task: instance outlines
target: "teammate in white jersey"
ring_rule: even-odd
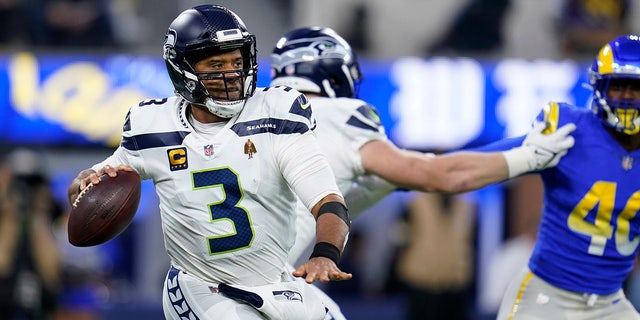
[[[548,135],[541,134],[546,124],[536,123],[520,147],[504,152],[481,153],[477,152],[464,152],[435,156],[398,148],[388,139],[375,109],[365,101],[356,98],[358,86],[362,78],[356,56],[347,41],[329,27],[305,27],[291,31],[279,39],[271,54],[271,85],[276,88],[291,87],[303,93],[308,97],[318,124],[315,130],[321,149],[327,156],[341,191],[345,194],[352,219],[399,187],[412,190],[458,193],[473,190],[532,171],[553,167],[573,144],[573,138],[568,134],[576,128],[571,123]],[[313,222],[306,217],[304,207],[300,205],[296,242],[289,255],[289,263],[293,265],[301,258],[314,239]],[[344,318],[334,303],[330,311],[336,319]],[[325,304],[332,305],[330,301],[325,300]]]
[[[121,144],[109,158],[78,174],[68,189],[70,203],[90,183],[99,183],[98,177],[105,173],[114,178],[119,170],[134,170],[144,179],[153,180],[159,198],[165,245],[172,265],[168,273],[163,295],[163,309],[167,319],[323,319],[326,314],[325,306],[308,283],[347,280],[353,276],[338,269],[337,263],[345,243],[350,220],[332,171],[312,132],[315,122],[305,95],[291,88],[256,88],[257,69],[255,39],[238,16],[226,8],[214,5],[202,5],[184,11],[173,20],[166,34],[163,57],[178,96],[143,102],[131,109],[126,117]],[[304,204],[308,216],[315,218],[317,243],[310,259],[291,272],[285,267],[288,251],[295,239],[296,204],[300,201]],[[301,277],[307,281],[294,281],[294,276]]]

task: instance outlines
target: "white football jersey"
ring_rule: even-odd
[[[359,188],[357,183],[365,173],[361,160],[359,150],[364,144],[376,140],[388,140],[384,128],[376,111],[373,107],[362,100],[349,98],[310,97],[309,100],[318,124],[315,130],[321,150],[326,156],[336,177],[336,181],[342,193],[346,195],[351,188]],[[298,231],[296,242],[290,253],[289,263],[295,266],[304,260],[308,258],[309,248],[315,237],[315,229],[313,229],[313,219],[308,216],[309,212],[305,210],[304,206],[300,205],[298,210]],[[352,219],[362,212],[354,212],[349,205],[349,214]]]
[[[143,179],[152,179],[160,199],[160,207],[166,249],[175,267],[205,281],[256,286],[280,281],[285,268],[287,253],[295,238],[296,203],[300,198],[308,213],[312,206],[325,196],[332,193],[340,194],[325,156],[321,153],[312,130],[316,123],[306,98],[291,88],[273,88],[258,88],[254,96],[247,100],[242,111],[225,123],[212,124],[213,130],[197,130],[188,120],[188,102],[178,97],[143,102],[138,106],[131,108],[126,120],[121,144],[111,157],[92,168],[96,170],[107,164],[111,165],[126,164],[135,169]]]
[[[313,97],[309,99],[318,124],[315,130],[321,150],[326,155],[334,173],[339,187],[344,194],[350,189],[360,176],[364,175],[359,149],[366,143],[376,140],[388,140],[386,134],[376,110],[370,105],[360,99],[344,98]]]

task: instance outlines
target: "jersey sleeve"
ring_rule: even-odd
[[[351,138],[354,149],[358,150],[365,144],[371,141],[378,140],[388,140],[384,127],[381,122],[378,112],[374,107],[360,100],[355,100],[363,103],[353,110],[345,125],[344,134]]]
[[[524,140],[525,136],[521,136],[517,137],[507,138],[499,140],[477,147],[473,148],[465,149],[462,151],[483,152],[491,152],[506,151],[516,147],[520,146]]]
[[[325,155],[322,153],[313,130],[317,124],[312,111],[311,104],[304,95],[293,89],[286,88],[279,96],[275,93],[269,98],[271,107],[271,117],[281,118],[286,134],[276,134],[275,154],[282,173],[284,177],[306,207],[310,209],[321,199],[331,193],[342,195],[337,186],[333,172]]]
[[[139,118],[135,107],[132,107],[127,114],[124,120],[122,137],[119,145],[114,152],[114,153],[101,162],[96,164],[91,167],[95,172],[107,165],[114,167],[121,165],[127,165],[136,171],[140,176],[142,180],[147,179],[142,161],[138,151],[130,150],[126,147],[127,141],[131,140],[135,133],[132,127],[132,122],[135,122]]]
[[[280,148],[279,160],[283,174],[288,182],[306,207],[310,210],[318,202],[327,195],[334,194],[342,195],[336,183],[333,172],[326,157],[321,151],[317,144],[315,135],[309,132],[289,140],[289,147],[284,148]]]

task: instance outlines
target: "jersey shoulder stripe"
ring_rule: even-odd
[[[361,106],[356,109],[357,113],[351,116],[347,122],[347,124],[363,129],[368,130],[375,131],[379,131],[382,125],[379,117],[376,111],[372,106],[366,104]]]
[[[559,105],[555,102],[551,102],[544,106],[542,111],[544,115],[544,121],[548,126],[543,130],[542,134],[548,134],[552,133],[556,131],[558,127],[559,111]]]
[[[313,119],[312,118],[312,111],[311,104],[305,95],[301,93],[294,90],[293,88],[285,86],[276,86],[264,88],[265,93],[270,90],[272,91],[277,90],[282,90],[287,93],[293,94],[297,94],[297,97],[293,101],[290,108],[289,108],[288,112],[292,114],[299,115],[309,120]]]
[[[538,114],[536,118],[538,121],[542,121],[548,124],[547,128],[542,132],[546,134],[554,132],[560,127],[568,123],[580,124],[591,123],[597,120],[593,115],[590,109],[579,107],[565,103],[559,102],[550,102],[544,106]]]
[[[311,121],[312,117],[312,111],[311,104],[305,95],[300,94],[293,102],[289,110],[289,114],[290,113],[302,116],[310,121]]]
[[[185,131],[176,131],[172,132],[163,132],[144,134],[129,136],[123,136],[121,145],[128,150],[137,151],[145,149],[169,146],[181,145],[184,139],[191,132]]]
[[[137,151],[145,149],[176,145],[180,145],[190,132],[186,126],[182,126],[176,117],[178,117],[181,109],[181,100],[177,97],[160,99],[146,100],[136,106],[130,109],[126,117],[123,129],[121,145],[128,150]]]
[[[242,112],[238,118],[236,123],[230,127],[238,136],[245,136],[263,133],[268,133],[280,135],[289,134],[302,134],[315,128],[315,119],[311,110],[311,104],[304,95],[294,89],[284,86],[277,86],[265,88],[256,92],[246,103]]]
[[[260,119],[237,123],[230,128],[239,136],[248,136],[263,133],[270,133],[278,135],[299,133],[303,134],[311,129],[305,124],[298,122],[285,119],[279,119],[268,118],[264,119]]]

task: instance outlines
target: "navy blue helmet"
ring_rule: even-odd
[[[636,86],[640,85],[640,35],[624,35],[616,38],[603,46],[594,60],[590,69],[590,83],[593,88],[593,111],[606,125],[622,133],[633,135],[640,132],[640,101],[629,99],[615,99],[608,97],[607,92],[613,81],[637,81]]]
[[[192,103],[206,106],[211,113],[227,119],[238,113],[242,108],[245,100],[253,94],[255,90],[257,77],[257,67],[256,40],[254,35],[249,33],[243,21],[232,11],[224,7],[216,5],[200,5],[184,11],[177,16],[170,25],[166,33],[163,54],[167,69],[177,94]],[[195,72],[194,65],[199,61],[210,56],[234,51],[239,49],[243,58],[243,68],[239,70],[220,72]],[[227,97],[212,97],[201,80],[222,79],[236,79],[240,76],[242,83],[242,89],[239,97],[231,97],[227,90]]]
[[[272,52],[271,59],[271,85],[285,85],[303,92],[314,93],[329,97],[357,97],[358,89],[362,76],[356,56],[348,42],[330,28],[313,26],[296,29],[286,34],[279,39]]]

